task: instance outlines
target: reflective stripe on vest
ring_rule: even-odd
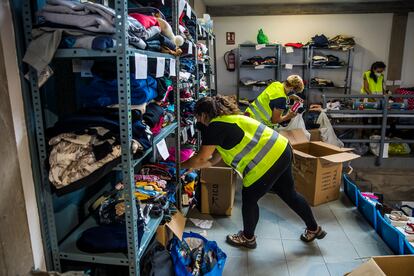
[[[240,172],[243,177],[243,186],[248,187],[261,178],[273,165],[277,161],[284,151],[288,143],[287,139],[270,128],[251,118],[240,115],[224,115],[213,119],[211,122],[222,122],[236,124],[241,128],[244,133],[244,135],[241,141],[231,149],[225,149],[219,146],[216,146],[225,163]]]
[[[272,111],[270,108],[270,101],[282,97],[287,99],[284,89],[283,84],[279,82],[274,82],[268,86],[256,99],[249,107],[246,111],[250,113],[253,113],[251,117],[269,126],[273,126],[272,122],[271,124]]]
[[[255,133],[251,141],[245,146],[241,152],[236,155],[231,163],[231,166],[235,168],[237,168],[239,163],[242,159],[242,158],[248,154],[259,141],[266,127],[265,125],[261,124],[260,124]]]
[[[254,159],[249,162],[245,168],[243,172],[243,176],[245,176],[259,163],[270,150],[274,145],[276,143],[278,136],[278,134],[275,130],[271,137],[266,143],[263,147],[254,158]]]

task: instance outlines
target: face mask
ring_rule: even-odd
[[[378,78],[379,77],[383,74],[381,73],[375,72],[375,74]]]

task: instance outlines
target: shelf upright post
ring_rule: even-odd
[[[199,99],[199,95],[200,81],[201,80],[199,71],[198,56],[198,49],[197,45],[198,41],[198,37],[197,24],[199,23],[196,23],[196,27],[195,38],[195,46],[194,56],[196,67],[196,78],[196,82],[194,86],[196,94],[196,98],[197,100]],[[196,18],[198,17],[195,14]]]
[[[283,47],[279,44],[277,44],[276,47],[277,66],[275,68],[275,81],[282,81],[281,78],[282,78],[281,73],[282,72],[281,65],[281,47]]]
[[[138,251],[139,253],[138,228],[137,222],[138,220],[138,213],[135,195],[134,171],[133,160],[133,155],[131,151],[132,141],[131,103],[130,76],[130,71],[129,54],[127,50],[128,44],[128,21],[127,17],[128,5],[128,0],[117,0],[115,4],[116,17],[115,21],[116,31],[117,52],[116,56],[117,66],[118,98],[119,104],[119,119],[120,125],[122,173],[124,185],[125,201],[126,208],[125,213],[125,217],[128,249],[129,271],[129,275],[140,275]]]
[[[237,104],[241,103],[240,102],[240,71],[242,62],[241,61],[241,47],[239,43],[237,50],[237,54],[238,58],[236,62],[237,62]]]
[[[388,113],[388,95],[384,95],[382,99],[381,100],[383,101],[382,104],[383,109],[382,112],[381,134],[380,143],[379,154],[376,160],[376,165],[379,166],[381,165],[384,151],[384,146],[386,135],[387,124],[388,118],[387,119]]]
[[[214,85],[216,93],[218,92],[217,73],[217,64],[216,47],[216,37],[212,35],[213,39],[213,45],[214,61]],[[211,58],[210,60],[210,69],[211,67]]]
[[[176,171],[176,182],[178,186],[177,193],[176,198],[177,196],[177,207],[181,212],[182,208],[182,187],[180,171],[181,171],[180,160],[181,143],[180,139],[181,135],[181,118],[180,95],[180,89],[178,79],[179,81],[180,62],[179,57],[175,57],[176,65],[175,72],[176,70],[176,75],[173,79],[173,85],[175,89],[174,101],[175,111],[175,116],[177,121],[177,125],[175,139],[175,149]],[[173,20],[172,24],[173,32],[178,35],[179,31],[179,24],[178,19],[180,15],[177,13],[179,12],[178,7],[178,0],[172,0],[172,16]]]
[[[40,226],[41,226],[43,244],[47,269],[50,270],[61,271],[58,242],[56,228],[53,206],[52,194],[49,180],[48,179],[48,172],[45,166],[45,162],[47,159],[46,138],[45,140],[44,122],[41,98],[41,92],[38,85],[37,71],[31,67],[29,69],[29,79],[34,115],[34,123],[35,127],[38,157],[37,163],[40,168],[40,181],[35,181],[36,198],[38,203],[39,209]],[[25,0],[23,6],[23,24],[25,36],[25,43],[27,47],[32,40],[32,22],[30,0]]]

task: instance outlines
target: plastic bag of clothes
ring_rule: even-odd
[[[311,135],[309,131],[306,130],[306,128],[304,120],[302,116],[304,115],[302,114],[298,114],[298,115],[291,119],[289,123],[286,127],[280,127],[276,130],[281,131],[285,131],[297,129],[302,129],[304,133],[308,140],[310,140]]]
[[[221,276],[223,272],[224,267],[227,257],[225,253],[220,249],[215,241],[209,241],[201,235],[192,232],[190,233],[184,233],[182,241],[181,241],[176,237],[171,241],[170,250],[174,265],[176,275],[185,276],[194,276],[198,275],[213,276]]]
[[[316,123],[320,125],[320,131],[322,139],[322,141],[339,147],[344,147],[344,145],[342,141],[337,137],[329,119],[325,112],[321,112]]]
[[[389,146],[388,153],[391,155],[405,155],[410,154],[411,150],[409,145],[406,143],[390,143]],[[399,140],[401,139],[399,138],[393,138]]]
[[[262,29],[259,29],[257,37],[257,40],[258,44],[267,44],[269,43],[269,39],[268,39],[267,35],[265,35]]]

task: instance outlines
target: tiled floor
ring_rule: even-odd
[[[359,265],[366,257],[393,254],[372,228],[351,204],[346,197],[342,195],[340,200],[312,208],[318,221],[328,233],[325,239],[316,241],[310,244],[306,244],[300,241],[299,237],[305,227],[300,219],[275,195],[271,194],[266,195],[260,202],[260,220],[257,228],[258,246],[256,250],[249,250],[232,247],[225,243],[225,235],[236,232],[242,227],[240,192],[236,196],[235,206],[232,216],[227,218],[214,218],[213,229],[207,230],[207,238],[216,241],[222,249],[228,256],[223,276],[264,276],[281,275],[300,276],[311,275],[320,276],[329,275],[333,276],[343,275]],[[204,232],[189,222],[185,231]]]

